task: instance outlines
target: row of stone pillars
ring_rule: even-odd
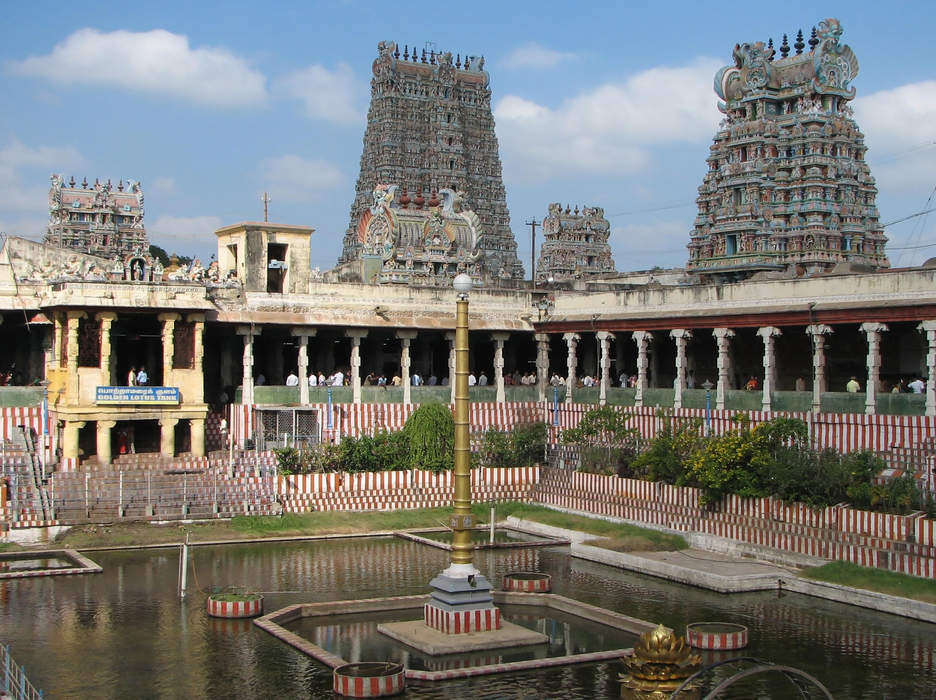
[[[884,323],[861,323],[860,330],[866,334],[868,349],[866,361],[867,371],[865,398],[866,414],[875,414],[881,365],[880,346],[881,334],[889,329]],[[730,342],[735,333],[731,328],[714,328],[712,332],[716,342],[716,356],[717,382],[715,388],[715,409],[724,409],[732,368]],[[820,411],[821,396],[826,390],[825,339],[833,330],[829,325],[811,324],[805,329],[812,339],[813,351],[813,388],[812,411]],[[769,412],[772,408],[772,398],[776,381],[775,338],[783,333],[778,327],[760,327],[756,334],[762,339],[764,347],[763,362],[762,409]],[[926,361],[928,372],[925,403],[927,415],[936,415],[936,319],[920,322],[919,330],[925,334],[928,347]],[[686,385],[687,345],[693,333],[690,329],[674,329],[669,332],[676,345],[676,378],[674,384],[674,407],[681,408]],[[637,348],[637,381],[635,389],[635,404],[642,407],[647,386],[649,347],[654,337],[650,331],[637,331],[631,333]],[[612,333],[600,330],[596,334],[600,347],[599,404],[605,405],[610,379],[609,343],[616,338]],[[582,337],[576,333],[565,333],[563,337],[567,344],[568,351],[567,358],[566,403],[572,403],[576,380],[577,346]],[[541,375],[540,383],[545,385]]]
[[[109,464],[113,461],[112,444],[112,430],[118,425],[116,420],[96,420],[96,445],[97,461],[102,464]],[[87,425],[87,421],[65,421],[64,426],[62,451],[65,458],[78,458],[79,431]],[[160,456],[168,458],[175,456],[175,428],[180,419],[164,417],[158,420],[160,427]],[[203,457],[205,453],[205,419],[189,418],[191,450],[194,457]]]

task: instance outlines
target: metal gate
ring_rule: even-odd
[[[255,435],[257,440],[257,448],[263,451],[276,448],[293,447],[301,449],[320,443],[321,426],[318,408],[280,408],[258,408],[255,413],[256,419]]]

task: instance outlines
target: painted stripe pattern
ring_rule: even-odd
[[[748,630],[745,626],[728,623],[706,623],[688,624],[686,630],[686,641],[694,648],[710,650],[735,650],[745,648],[748,644]],[[709,628],[719,625],[732,630],[719,632],[704,629]]]
[[[246,618],[260,616],[263,612],[263,598],[261,597],[252,600],[240,601],[230,601],[218,600],[210,596],[207,598],[207,615],[219,618]]]
[[[430,602],[424,606],[424,621],[426,625],[440,632],[447,634],[458,634],[496,630],[501,628],[501,614],[499,609],[495,607],[458,611],[447,610],[437,607]]]
[[[406,682],[405,670],[401,665],[398,672],[387,675],[368,677],[357,675],[348,675],[342,672],[345,666],[340,666],[333,671],[333,691],[342,697],[363,698],[384,697],[399,694],[405,690]],[[359,664],[351,664],[355,667]]]

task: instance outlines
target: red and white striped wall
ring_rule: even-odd
[[[748,644],[748,628],[741,625],[730,623],[693,623],[686,626],[686,639],[690,646],[697,649],[714,650],[735,650],[745,648]]]
[[[41,443],[43,464],[51,464],[57,444],[54,423],[50,418],[48,411],[43,412],[43,406],[15,407],[0,407],[0,440],[7,441],[12,440],[16,427],[23,426],[32,429]],[[43,443],[42,435],[46,435]]]
[[[333,691],[342,697],[364,698],[386,697],[402,693],[406,688],[405,668],[400,664],[394,664],[399,669],[389,673],[383,670],[380,675],[361,675],[360,667],[364,664],[358,663],[336,667],[333,672]],[[384,667],[384,663],[374,664]]]
[[[496,630],[501,628],[501,614],[499,609],[495,607],[482,608],[471,610],[455,611],[438,608],[430,602],[424,606],[424,621],[426,625],[440,632],[447,634],[457,634]]]

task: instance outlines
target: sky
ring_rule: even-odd
[[[49,175],[141,181],[145,197],[145,223],[150,241],[172,252],[208,259],[216,249],[214,229],[241,221],[263,220],[262,192],[270,193],[270,221],[314,227],[311,265],[327,270],[337,263],[358,175],[373,62],[380,40],[486,57],[511,222],[520,260],[530,274],[530,219],[543,220],[550,202],[603,208],[612,226],[611,249],[618,271],[683,266],[705,162],[720,115],[712,86],[715,71],[730,63],[734,44],[796,35],[830,16],[838,18],[862,68],[856,79],[855,117],[866,138],[882,222],[888,224],[936,206],[936,64],[931,51],[936,2],[721,3],[529,2],[407,3],[346,2],[57,3],[5,3],[0,38],[0,232],[40,240],[47,224]],[[936,255],[936,212],[887,226],[891,266],[916,265]]]

